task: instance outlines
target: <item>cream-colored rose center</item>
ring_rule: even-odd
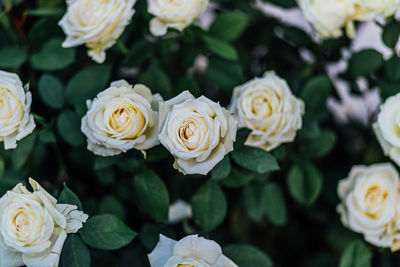
[[[116,108],[111,115],[109,121],[110,126],[117,134],[125,133],[129,134],[124,139],[132,139],[137,137],[142,131],[145,125],[146,121],[141,111],[132,105],[128,104]]]
[[[187,149],[192,150],[197,148],[200,142],[201,136],[199,126],[194,120],[187,120],[182,123],[178,129],[178,134],[180,139],[184,145]]]
[[[176,267],[195,267],[195,266],[188,264],[178,264],[178,266]]]
[[[25,232],[26,232],[27,229],[29,229],[29,220],[27,214],[26,215],[23,211],[19,211],[13,219],[13,224],[16,230],[16,233],[19,234]]]
[[[378,185],[372,185],[367,191],[364,198],[365,204],[366,209],[368,210],[367,215],[372,218],[374,218],[377,216],[376,211],[387,199],[389,195],[389,194],[388,190]]]
[[[32,233],[35,227],[34,223],[37,219],[35,214],[29,205],[30,204],[26,204],[26,206],[21,206],[13,210],[8,218],[9,224],[9,230],[15,238],[17,240],[21,242],[26,242],[32,238]]]
[[[267,98],[266,97],[262,95],[258,95],[252,99],[251,108],[253,114],[257,117],[261,118],[265,118],[271,115],[272,111],[272,108],[269,103]]]

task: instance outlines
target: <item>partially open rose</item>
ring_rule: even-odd
[[[156,17],[150,22],[150,30],[153,35],[160,36],[166,34],[168,28],[172,28],[181,31],[192,23],[194,19],[201,15],[205,10],[209,1],[210,0],[148,0],[148,12]]]
[[[341,200],[341,203],[338,208],[343,224],[354,231],[363,234],[365,239],[369,242],[380,247],[389,247],[394,251],[400,249],[400,200],[399,175],[396,169],[390,164],[378,164],[370,166],[357,166],[353,167],[348,177],[340,181],[338,188],[338,194]]]
[[[21,266],[25,265],[29,267],[57,267],[58,265],[63,245],[68,233],[75,233],[82,227],[88,216],[82,212],[77,210],[77,206],[65,204],[57,204],[57,200],[48,193],[33,179],[29,179],[33,192],[28,191],[25,186],[19,184],[12,190],[7,192],[0,200],[0,266],[11,267]]]
[[[152,252],[152,253],[148,255],[151,267],[237,267],[237,265],[223,254],[220,246],[214,241],[193,235],[188,236],[178,241],[172,240],[160,234],[160,241]]]
[[[293,95],[285,81],[277,76],[274,72],[268,72],[261,78],[256,78],[234,89],[234,91],[231,102],[230,109],[236,116],[239,122],[239,126],[248,128],[252,130],[246,141],[246,145],[260,148],[269,151],[284,143],[293,141],[296,135],[296,131],[302,127],[302,116],[304,113],[304,102]]]
[[[233,150],[233,143],[236,137],[237,123],[229,111],[223,108],[218,104],[203,96],[196,99],[193,95],[186,91],[172,99],[160,104],[160,132],[159,136],[160,142],[175,156],[175,168],[186,174],[201,174],[206,175],[219,162],[224,158],[224,156]]]
[[[88,142],[88,149],[97,155],[106,156],[116,155],[134,148],[140,150],[145,150],[159,144],[158,135],[158,111],[158,104],[162,99],[160,95],[153,95],[148,87],[141,85],[136,85],[133,87],[124,80],[120,80],[111,83],[110,87],[98,94],[96,98],[92,101],[88,101],[88,106],[89,110],[82,120],[81,130],[87,136]]]
[[[72,47],[84,44],[90,49],[88,53],[91,58],[98,63],[103,63],[106,57],[105,50],[113,46],[124,30],[129,23],[135,11],[133,8],[136,0],[73,0],[67,1],[68,7],[67,12],[59,23],[67,36],[62,47]]]

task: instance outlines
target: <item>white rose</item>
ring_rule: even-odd
[[[365,239],[369,242],[380,247],[391,247],[392,251],[400,249],[400,222],[399,213],[400,209],[399,180],[399,176],[395,168],[390,164],[378,164],[370,166],[359,166],[353,167],[348,177],[340,181],[338,187],[338,194],[342,203],[338,207],[338,212],[340,213],[343,224],[354,231],[363,234]]]
[[[111,82],[110,87],[97,95],[93,101],[88,101],[88,112],[82,119],[81,131],[87,136],[88,142],[88,149],[94,153],[101,156],[111,156],[116,155],[134,148],[140,150],[145,150],[159,144],[158,135],[158,111],[158,103],[163,100],[160,95],[152,95],[150,89],[143,85],[136,85],[133,87],[123,80]]]
[[[160,239],[156,247],[148,256],[151,267],[238,267],[235,263],[222,254],[222,248],[215,242],[196,235],[187,236],[179,241],[172,240],[160,234]]]
[[[387,99],[384,104],[380,106],[380,111],[377,122],[373,126],[375,133],[382,148],[386,156],[388,156],[400,166],[400,94]]]
[[[398,0],[356,0],[357,8],[356,18],[360,20],[368,20],[372,19],[378,15],[382,15],[386,17],[391,16],[395,13],[400,6],[400,1]]]
[[[302,126],[302,116],[304,113],[304,102],[293,95],[285,81],[277,76],[274,72],[268,72],[261,78],[256,78],[234,89],[234,91],[231,102],[230,109],[238,119],[239,123],[239,127],[246,127],[252,130],[244,145],[261,148],[269,151],[286,142],[291,142],[295,139],[296,133]]]
[[[17,147],[16,141],[18,141],[32,133],[35,127],[36,126],[32,115],[30,115],[30,110],[32,99],[31,92],[25,92],[22,82],[16,74],[2,71],[0,71],[0,141],[4,141],[4,145],[5,149],[11,149]]]
[[[133,8],[136,0],[71,0],[67,1],[68,6],[67,12],[59,23],[67,37],[63,44],[63,48],[72,47],[84,44],[90,49],[88,53],[93,60],[99,63],[103,63],[106,57],[105,50],[113,46],[124,30],[129,23],[135,11]]]
[[[33,192],[28,191],[22,184],[18,184],[12,191],[8,191],[0,200],[0,267],[15,267],[25,265],[28,267],[57,267],[58,265],[63,245],[68,233],[76,233],[87,220],[88,216],[82,212],[77,210],[76,206],[65,204],[57,204],[57,200],[48,193],[33,179],[29,179]]]
[[[148,0],[148,12],[156,17],[150,21],[150,30],[153,35],[157,36],[161,36],[167,33],[168,28],[172,28],[181,31],[187,27],[198,17],[205,11],[209,0]]]
[[[299,5],[305,17],[313,26],[318,35],[322,38],[334,38],[342,36],[342,31],[343,27],[347,26],[347,33],[350,37],[354,35],[354,31],[353,18],[356,12],[355,5],[355,0],[298,0]]]
[[[196,99],[193,95],[186,91],[176,97],[168,101],[160,103],[160,112],[159,116],[160,124],[160,132],[159,137],[160,141],[169,151],[175,158],[175,162],[174,167],[186,174],[201,174],[206,175],[219,162],[224,158],[224,156],[233,150],[233,142],[235,141],[237,128],[237,122],[229,112],[218,104],[203,96]]]

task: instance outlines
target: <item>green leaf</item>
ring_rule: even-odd
[[[231,45],[230,44],[211,37],[205,36],[203,36],[203,41],[204,39],[205,43],[210,50],[211,51],[217,55],[228,60],[230,60],[234,61],[238,60],[238,54],[235,48]]]
[[[114,184],[116,176],[115,178],[115,172],[112,168],[108,168],[108,169],[95,170],[95,174],[96,176],[103,185],[110,185]]]
[[[206,73],[210,80],[215,83],[215,85],[226,91],[226,92],[230,94],[234,87],[242,83],[244,78],[242,66],[234,62],[221,59],[217,58],[211,58],[209,62],[208,69],[207,67]]]
[[[94,169],[96,170],[100,170],[111,167],[112,166],[116,164],[121,160],[121,156],[119,155],[115,156],[109,157],[96,156],[94,163]]]
[[[145,72],[140,75],[139,79],[139,83],[143,84],[147,86],[151,89],[153,93],[159,93],[164,97],[168,97],[172,95],[172,87],[171,82],[169,76],[157,65],[159,64],[152,64]]]
[[[367,267],[371,266],[371,261],[373,254],[363,242],[359,240],[356,240],[347,246],[341,257],[339,265],[339,267]]]
[[[400,91],[399,87],[398,86],[398,82],[392,82],[382,77],[380,77],[377,82],[379,89],[381,95],[383,99],[385,99],[394,95],[398,94]]]
[[[221,161],[212,169],[211,174],[211,178],[214,180],[219,180],[223,179],[227,177],[231,171],[231,165],[230,161],[229,156],[225,156],[223,160]]]
[[[232,157],[235,162],[240,166],[248,170],[253,171],[260,174],[264,174],[271,171],[279,170],[279,166],[275,158],[268,152],[262,149],[245,146],[241,148],[232,152]]]
[[[322,188],[323,180],[322,176],[319,171],[315,166],[310,163],[306,163],[302,162],[304,163],[294,165],[289,172],[287,182],[290,193],[295,200],[299,203],[303,205],[310,206],[316,201],[321,192]]]
[[[38,87],[38,91],[40,96],[44,103],[48,105],[50,107],[56,109],[60,109],[63,107],[64,99],[63,89],[63,85],[59,79],[54,76],[47,74],[43,74],[45,75],[42,75],[39,81]]]
[[[81,123],[79,118],[74,111],[65,111],[58,117],[57,124],[57,128],[60,135],[63,139],[65,141],[71,145],[76,147],[81,146],[84,144],[85,140],[84,136],[81,132],[80,127]]]
[[[125,210],[123,205],[116,197],[112,196],[107,196],[101,200],[99,210],[100,213],[105,213],[112,214],[116,216],[122,220],[124,220],[125,216]]]
[[[234,144],[234,150],[240,149],[240,148],[244,146],[247,139],[251,132],[251,130],[247,128],[241,128],[240,130],[239,128],[236,134],[236,140]]]
[[[266,201],[264,200],[265,198],[263,187],[258,185],[253,185],[253,184],[244,188],[243,193],[243,202],[245,210],[250,219],[254,221],[255,222],[261,222],[265,213],[265,208],[264,206]]]
[[[354,53],[351,58],[349,62],[349,67],[350,71],[355,77],[362,76],[366,76],[376,71],[382,66],[383,62],[383,56],[378,52],[372,49],[367,49],[359,52]]]
[[[396,45],[399,39],[400,31],[400,23],[397,21],[396,20],[392,20],[392,22],[386,24],[383,29],[382,38],[384,44],[390,48],[395,48]]]
[[[84,68],[74,75],[70,80],[67,85],[66,90],[66,98],[68,103],[77,105],[75,104],[85,103],[86,100],[94,98],[98,93],[106,89],[110,78],[111,72],[111,67],[107,65],[93,65]]]
[[[64,13],[64,9],[60,8],[39,8],[35,9],[29,9],[25,11],[26,13],[27,14],[31,16],[40,16],[38,17],[45,16],[59,16],[63,14]]]
[[[39,131],[39,140],[41,143],[48,144],[53,144],[57,142],[57,141],[56,137],[52,131],[53,130],[47,129],[46,128]]]
[[[284,225],[287,221],[287,211],[284,197],[282,192],[281,187],[274,183],[268,183],[264,188],[264,197],[265,201],[264,205],[265,213],[268,218],[273,224],[278,225]]]
[[[91,267],[91,258],[90,253],[88,248],[76,234],[73,234],[68,236],[63,247],[61,258],[61,262],[63,266],[74,267]]]
[[[246,185],[255,177],[250,172],[243,170],[232,169],[227,178],[223,179],[221,182],[224,186],[229,187],[241,187]]]
[[[138,199],[139,205],[145,213],[158,222],[167,222],[168,218],[169,208],[169,196],[167,188],[163,182],[154,172],[150,171],[145,171],[135,177],[134,182],[135,191]]]
[[[27,57],[27,53],[25,49],[14,46],[6,46],[8,47],[3,47],[0,51],[0,68],[18,68],[26,61]]]
[[[195,222],[205,231],[209,232],[213,230],[219,226],[223,221],[226,215],[227,209],[227,202],[224,194],[220,187],[216,183],[209,182],[200,188],[195,194],[192,198],[191,205],[192,203],[193,214]]]
[[[34,23],[33,26],[30,31],[28,36],[29,42],[29,46],[33,48],[32,49],[36,50],[40,50],[46,42],[59,34],[60,30],[60,26],[56,23],[59,21],[55,18],[43,18]],[[49,0],[44,0],[48,2],[49,4]]]
[[[209,33],[215,37],[223,41],[229,42],[234,41],[240,37],[246,28],[248,24],[248,20],[247,15],[241,12],[237,11],[231,12],[225,12],[221,14],[215,19],[210,28]]]
[[[311,158],[320,158],[325,156],[329,154],[329,153],[334,147],[336,143],[336,135],[333,131],[327,130],[322,130],[318,136],[302,144],[301,150],[303,155],[306,157]]]
[[[257,248],[253,246],[245,244],[233,244],[226,246],[223,250],[225,255],[230,259],[237,265],[241,267],[272,267],[273,264],[270,258],[264,252]]]
[[[125,225],[119,218],[114,215],[106,214],[102,215],[97,215],[89,218],[80,231],[81,237],[86,244],[92,247],[97,249],[108,250],[116,250],[121,248],[131,243],[133,239],[137,236],[137,233]]]
[[[38,6],[41,8],[54,8],[56,7],[63,6],[64,3],[63,0],[38,0]]]
[[[128,66],[137,67],[142,65],[147,59],[151,58],[151,57],[154,52],[154,44],[146,40],[141,40],[134,43],[124,61],[124,65]]]
[[[3,158],[3,157],[0,156],[0,180],[2,179],[5,171],[5,162]]]
[[[301,96],[305,103],[305,107],[307,116],[316,117],[320,116],[326,109],[326,103],[331,91],[331,84],[329,78],[325,75],[321,75],[311,79],[305,86],[302,92]]]
[[[32,55],[30,59],[30,62],[33,68],[40,70],[47,71],[53,71],[60,70],[68,66],[74,62],[75,54],[75,48],[63,48],[61,45],[63,40],[59,38],[53,38],[45,43],[40,51]]]
[[[19,141],[16,149],[12,150],[12,154],[11,156],[13,169],[15,170],[19,170],[24,166],[32,152],[35,146],[36,136],[35,132],[33,132],[26,137]]]
[[[64,187],[59,196],[58,201],[59,203],[75,205],[78,207],[78,210],[83,210],[83,207],[81,202],[78,196],[65,184],[64,183]]]
[[[391,81],[395,82],[400,80],[400,58],[395,55],[387,61],[385,63],[385,71],[386,75]]]

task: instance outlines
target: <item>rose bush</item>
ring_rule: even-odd
[[[0,141],[0,237],[0,267],[34,266],[103,267],[209,267],[236,266],[245,267],[294,266],[398,266],[400,262],[399,245],[399,137],[400,29],[398,0],[256,0],[252,1],[230,0],[2,0],[0,4]],[[36,177],[38,181],[29,180],[32,190],[26,187],[28,177]]]

